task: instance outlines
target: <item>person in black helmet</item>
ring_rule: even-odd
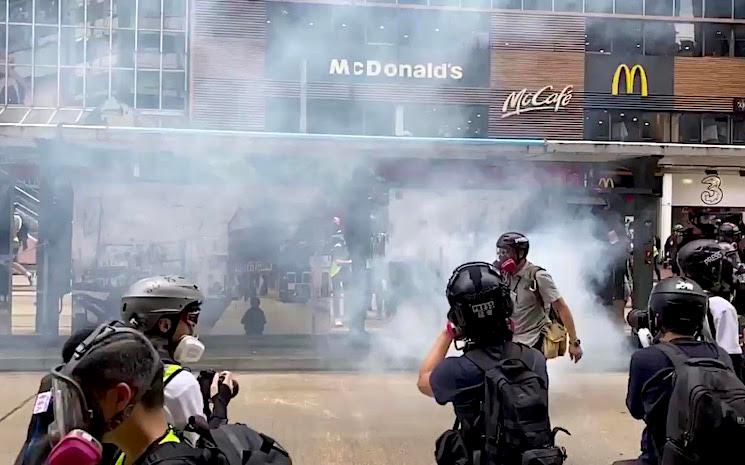
[[[684,275],[697,283],[707,292],[709,299],[704,330],[704,335],[712,339],[729,354],[736,372],[742,380],[742,370],[743,360],[739,329],[738,315],[730,300],[734,284],[733,279],[734,274],[732,263],[726,256],[726,252],[717,241],[710,239],[700,239],[688,243],[681,248],[678,254],[678,260],[681,271]]]
[[[237,386],[233,381],[231,372],[223,372],[216,383],[201,383],[213,390],[205,395],[200,385],[200,380],[182,365],[199,361],[205,348],[196,336],[196,328],[204,296],[195,283],[179,276],[156,276],[137,281],[123,294],[121,317],[125,323],[143,333],[156,348],[164,363],[163,375],[165,403],[169,424],[181,431],[188,425],[191,418],[196,417],[208,421],[213,428],[227,422],[227,406]],[[187,433],[187,440],[196,441],[196,435]],[[205,396],[209,400],[205,406]]]
[[[732,369],[731,359],[714,343],[697,340],[697,335],[701,332],[707,309],[709,297],[702,287],[692,280],[682,277],[673,277],[661,280],[651,293],[648,310],[651,328],[656,335],[656,341],[672,344],[689,358],[717,358]],[[673,387],[671,376],[658,376],[664,370],[673,370],[674,364],[656,343],[649,347],[641,349],[634,353],[630,362],[628,388],[626,402],[629,412],[634,418],[645,421],[646,427],[642,433],[641,454],[637,461],[638,465],[657,465],[659,460],[658,452],[665,443],[666,419],[667,407]]]
[[[462,265],[455,270],[447,285],[446,293],[450,308],[447,315],[448,322],[446,327],[438,336],[431,350],[420,366],[417,385],[420,392],[435,399],[441,405],[452,403],[457,417],[464,429],[463,433],[469,452],[480,448],[479,439],[483,432],[477,423],[481,404],[484,399],[485,370],[481,369],[475,354],[487,354],[495,363],[507,357],[518,359],[541,378],[547,389],[548,379],[545,359],[540,352],[528,346],[512,342],[511,317],[513,307],[506,281],[492,265],[482,262],[473,262]],[[446,353],[454,340],[463,342],[463,355],[456,357],[446,357]]]
[[[507,277],[514,306],[514,341],[542,350],[544,334],[551,322],[548,310],[552,309],[564,325],[569,337],[569,357],[577,363],[582,357],[583,353],[571,311],[559,292],[551,275],[542,268],[528,261],[529,241],[525,235],[515,232],[509,232],[501,235],[497,242],[497,260],[494,265]]]

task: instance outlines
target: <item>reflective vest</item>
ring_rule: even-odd
[[[180,443],[181,441],[171,428],[169,426],[169,429],[165,436],[158,442],[158,445],[169,443]],[[125,454],[120,453],[114,465],[124,465],[125,459]]]
[[[164,388],[175,376],[183,370],[182,366],[175,364],[164,364],[163,383]],[[180,439],[175,434],[173,430],[169,427],[168,433],[165,436],[159,443],[159,445],[167,443],[181,443]],[[125,454],[120,453],[114,465],[124,465],[125,458]]]

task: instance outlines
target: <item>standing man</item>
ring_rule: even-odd
[[[569,339],[569,357],[576,363],[582,358],[583,354],[571,311],[559,292],[551,276],[542,268],[529,262],[527,258],[529,250],[529,239],[519,232],[509,232],[501,235],[497,242],[497,266],[508,278],[511,296],[514,306],[513,318],[515,327],[513,340],[537,349],[541,351],[550,358],[556,355],[546,353],[544,349],[544,339],[552,327],[551,311],[555,312],[557,319],[565,326]]]
[[[679,275],[680,271],[677,262],[677,253],[685,228],[680,224],[676,224],[671,235],[666,240],[664,248],[664,252],[665,262],[670,264],[673,274]]]

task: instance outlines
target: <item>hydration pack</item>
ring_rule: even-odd
[[[673,389],[668,406],[666,425],[666,441],[660,455],[662,465],[725,465],[742,463],[742,446],[745,442],[745,386],[725,363],[730,358],[719,346],[711,345],[718,351],[718,358],[690,358],[672,343],[661,343],[657,346],[674,364]]]
[[[470,450],[467,439],[474,434],[457,421],[454,427],[441,435],[437,442],[436,460],[439,465],[562,465],[566,458],[565,449],[555,446],[555,436],[558,431],[568,432],[560,428],[551,429],[549,418],[547,382],[523,361],[522,351],[532,349],[508,341],[501,356],[479,349],[468,352],[464,355],[485,373],[484,398],[478,419],[473,427],[480,438],[479,450]]]

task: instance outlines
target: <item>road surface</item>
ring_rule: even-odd
[[[419,393],[415,386],[416,376],[412,373],[372,374],[342,373],[298,373],[270,374],[239,374],[241,392],[229,407],[232,420],[245,422],[274,437],[287,447],[297,465],[433,465],[434,439],[452,424],[452,413],[450,407],[442,407]],[[605,465],[617,460],[633,458],[638,450],[641,424],[628,415],[624,403],[626,376],[621,373],[576,373],[566,363],[551,372],[551,408],[553,425],[566,427],[573,435],[559,437],[569,454],[568,465]],[[0,424],[0,463],[11,464],[24,437],[31,408],[30,403]],[[41,374],[2,373],[0,379],[3,389],[2,416],[34,392]]]

